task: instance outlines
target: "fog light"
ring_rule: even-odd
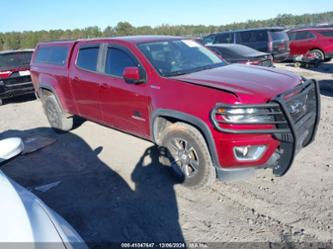
[[[234,147],[234,154],[237,160],[242,161],[253,161],[258,160],[262,156],[266,149],[266,146],[264,145],[261,145],[257,146],[238,146]]]

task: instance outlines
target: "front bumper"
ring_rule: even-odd
[[[0,79],[0,98],[2,99],[29,94],[35,93],[34,92],[34,88],[30,76],[29,78],[23,77],[18,78]]]
[[[217,118],[218,113],[215,111],[222,106],[218,104],[211,114],[211,118],[215,127],[219,134],[215,136],[215,140],[220,162],[221,168],[217,167],[217,171],[234,170],[253,168],[272,168],[275,175],[280,176],[284,175],[289,169],[293,161],[296,154],[304,147],[310,144],[314,139],[317,129],[320,117],[320,99],[319,86],[317,82],[313,80],[309,80],[290,90],[279,95],[272,102],[262,105],[241,105],[242,107],[261,107],[278,108],[282,111],[280,115],[284,117],[283,122],[277,122],[273,125],[260,125],[255,127],[246,125],[230,126],[224,127]],[[254,145],[266,145],[267,149],[261,158],[256,161],[246,162],[237,161],[232,150],[236,146],[252,146]],[[239,109],[240,105],[229,106]]]

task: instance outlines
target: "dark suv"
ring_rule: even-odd
[[[210,44],[223,43],[233,43],[245,45],[260,51],[272,54],[275,61],[281,61],[286,60],[289,56],[289,39],[287,34],[283,28],[258,28],[256,29],[251,29],[230,31],[219,33],[212,34],[204,37],[203,42],[206,45]]]
[[[4,51],[0,52],[0,105],[2,104],[3,100],[11,97],[28,94],[33,94],[34,90],[31,79],[30,74],[30,61],[32,56],[33,50],[31,49],[27,50]]]

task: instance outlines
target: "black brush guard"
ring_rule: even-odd
[[[304,147],[310,144],[314,139],[318,126],[320,118],[320,94],[318,81],[312,80],[307,80],[296,87],[279,95],[269,103],[254,105],[233,105],[217,104],[211,113],[211,119],[216,129],[222,132],[237,134],[272,134],[276,139],[280,141],[280,146],[276,153],[279,153],[278,160],[273,167],[273,173],[278,176],[284,175],[289,169],[293,162],[295,155]],[[261,108],[271,111],[264,115],[272,115],[275,117],[273,122],[253,123],[230,123],[217,118],[220,115],[238,115],[236,114],[222,114],[217,111],[221,108],[237,109],[242,108]],[[235,129],[222,127],[226,124],[231,125],[254,125],[258,127],[258,125],[269,125],[274,128],[266,129],[260,129],[256,128],[252,129]]]

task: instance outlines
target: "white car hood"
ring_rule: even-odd
[[[5,242],[28,242],[30,247],[34,248],[36,243],[53,242],[56,249],[57,248],[65,248],[63,242],[69,248],[75,247],[86,248],[86,246],[81,238],[69,224],[62,218],[48,207],[39,199],[33,194],[9,178],[0,170],[0,243]],[[70,243],[76,243],[76,246],[71,245]]]
[[[62,241],[54,226],[46,212],[44,204],[31,193],[9,179],[0,170],[0,196],[1,200],[0,205],[0,242],[60,242]]]

